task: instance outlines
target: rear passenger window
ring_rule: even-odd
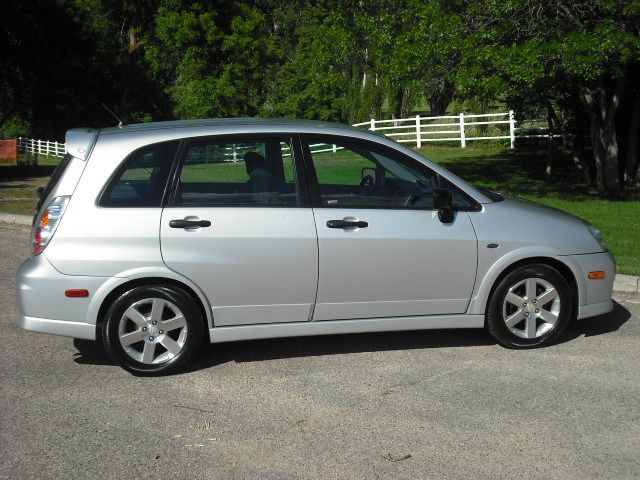
[[[234,140],[202,142],[190,145],[186,150],[173,203],[180,205],[198,205],[202,206],[233,205],[295,206],[300,204],[291,140],[283,138],[256,139],[245,138]]]
[[[173,160],[178,146],[178,142],[168,142],[153,145],[137,150],[130,155],[109,183],[102,195],[99,202],[99,206],[116,207],[160,207],[163,195]]]

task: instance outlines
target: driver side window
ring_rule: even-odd
[[[378,148],[374,145],[347,142],[327,143],[324,139],[309,137],[309,146],[317,178],[322,205],[338,207],[350,207],[373,208],[377,207],[427,209],[433,208],[433,193],[437,185],[437,176],[427,168],[400,155],[394,155],[385,149]]]

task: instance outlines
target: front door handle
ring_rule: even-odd
[[[368,227],[368,223],[365,221],[360,221],[338,220],[329,220],[326,224],[328,228],[336,228],[340,229],[357,227],[358,228],[364,228]]]
[[[211,226],[211,222],[207,220],[192,220],[176,219],[169,222],[169,226],[172,228],[188,228],[207,227]]]

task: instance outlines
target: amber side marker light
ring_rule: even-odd
[[[90,296],[88,290],[84,289],[70,289],[65,291],[65,295],[66,297],[75,298],[80,298],[86,297]]]
[[[589,272],[588,277],[590,279],[602,279],[606,277],[606,273],[603,271],[591,271],[593,272]]]

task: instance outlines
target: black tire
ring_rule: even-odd
[[[146,285],[132,288],[119,296],[109,308],[102,323],[102,336],[105,349],[111,359],[130,372],[140,375],[162,375],[175,372],[185,367],[192,359],[199,350],[203,342],[204,322],[200,310],[187,292],[177,287],[165,285]],[[132,358],[125,350],[121,344],[119,336],[119,328],[121,319],[127,309],[140,300],[159,298],[169,302],[179,309],[186,321],[186,339],[182,348],[173,358],[158,364],[143,363]]]
[[[514,270],[501,279],[494,289],[487,305],[486,320],[487,330],[499,344],[507,348],[533,348],[546,346],[556,341],[566,328],[571,318],[573,306],[572,291],[565,278],[554,268],[545,264],[532,264],[519,267]],[[545,332],[534,338],[522,338],[511,331],[503,318],[503,305],[510,288],[529,278],[540,279],[547,282],[553,286],[559,295],[560,307],[555,323]],[[527,314],[523,303],[523,316]],[[535,332],[544,331],[540,329]],[[531,327],[533,332],[535,327]]]

